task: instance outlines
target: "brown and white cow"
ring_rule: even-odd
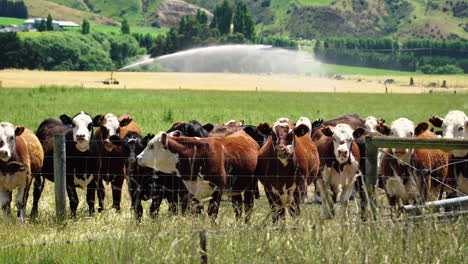
[[[239,194],[244,193],[244,202],[245,210],[248,216],[254,202],[252,186],[255,181],[254,174],[257,163],[257,157],[259,149],[258,144],[248,135],[243,131],[239,131],[228,137],[210,138],[174,137],[164,132],[160,132],[149,142],[144,150],[137,157],[138,165],[148,167],[162,172],[175,175],[172,177],[181,177],[189,192],[200,202],[209,201],[208,215],[216,218],[223,193],[233,196],[233,206],[237,217],[241,217],[242,207],[242,198]]]
[[[422,149],[394,148],[390,149],[386,148],[382,158],[380,180],[386,192],[390,205],[393,207],[403,204],[416,203],[421,203],[430,200],[441,198],[443,187],[438,181],[442,182],[446,181],[447,169],[448,154],[443,151],[435,149]],[[400,118],[391,123],[390,127],[380,122],[375,128],[382,134],[396,137],[407,138],[437,138],[437,135],[427,129],[429,126],[427,122],[421,122],[415,127],[412,121],[405,118]],[[433,172],[431,171],[440,167],[442,168]],[[409,163],[412,167],[408,166]]]
[[[448,178],[447,183],[458,190],[450,194],[450,196],[459,196],[468,195],[468,150],[452,150],[449,160],[450,165],[448,169]],[[432,116],[429,120],[433,126],[438,127],[443,129],[443,137],[445,138],[468,139],[468,116],[463,111],[453,110],[448,113],[443,119],[437,116]]]
[[[103,211],[105,193],[104,182],[111,183],[112,187],[113,208],[120,211],[121,191],[125,176],[126,153],[124,153],[122,147],[115,146],[110,139],[112,137],[117,137],[122,140],[130,130],[141,135],[141,131],[138,126],[128,114],[125,114],[119,118],[112,113],[108,113],[102,120],[94,135],[98,146],[98,157],[97,164],[98,173],[97,182],[97,191],[99,203],[98,211]]]
[[[334,214],[333,204],[339,201],[345,209],[348,201],[351,197],[356,179],[359,174],[360,152],[358,145],[355,143],[355,139],[360,137],[364,132],[364,128],[358,128],[354,131],[348,124],[338,124],[334,127],[328,125],[320,130],[322,136],[318,138],[314,136],[317,147],[320,157],[320,177],[316,182],[316,186],[320,193],[323,201],[324,217],[331,218]]]
[[[12,191],[17,189],[16,203],[17,209],[17,217],[23,220],[26,216],[25,210],[27,202],[28,194],[32,179],[33,173],[37,173],[41,171],[44,156],[41,145],[39,141],[32,131],[26,129],[22,126],[13,126],[11,123],[3,122],[0,125],[0,205],[5,217],[10,216],[10,207]]]
[[[302,124],[296,127],[288,118],[280,118],[274,123],[273,127],[264,122],[259,124],[257,128],[262,133],[269,138],[261,149],[259,154],[256,174],[263,186],[271,208],[275,214],[273,220],[276,222],[280,217],[285,219],[286,207],[292,216],[296,216],[300,214],[300,205],[303,200],[301,196],[305,187],[311,184],[318,174],[319,168],[319,157],[317,149],[309,136],[306,136],[310,129],[306,125]]]
[[[245,122],[244,120],[238,120],[240,121],[233,120],[231,120],[227,122],[222,125],[229,126],[243,126]]]

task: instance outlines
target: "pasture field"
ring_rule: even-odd
[[[468,93],[468,75],[414,75],[408,76],[389,73],[385,75],[368,75],[355,73],[347,75],[342,75],[341,79],[327,78],[323,74],[317,73],[310,76],[303,74],[296,75],[290,74],[245,74],[223,73],[187,73],[165,72],[114,72],[113,77],[119,81],[119,85],[106,85],[102,82],[110,78],[111,72],[71,72],[16,70],[0,70],[0,87],[9,88],[31,88],[43,86],[77,86],[87,88],[116,88],[139,89],[176,89],[209,90],[268,91],[297,92],[334,92],[357,93],[385,93],[385,85],[389,93],[411,93],[415,94],[426,93],[431,91],[445,93]],[[448,88],[441,88],[443,80],[446,80]],[[410,77],[414,78],[414,86],[409,86]],[[386,79],[392,79],[394,83],[383,84]]]
[[[106,211],[88,218],[84,190],[78,190],[80,201],[77,218],[60,224],[55,221],[53,184],[47,182],[39,207],[39,218],[35,221],[20,222],[15,219],[7,219],[0,223],[0,263],[196,263],[200,261],[199,237],[196,230],[207,229],[208,258],[211,263],[465,263],[468,243],[467,217],[448,220],[429,218],[417,221],[406,221],[404,216],[401,220],[389,221],[386,209],[379,209],[377,222],[363,223],[357,213],[357,201],[349,203],[349,216],[345,217],[339,207],[337,216],[332,220],[322,220],[321,206],[309,204],[302,206],[302,215],[296,219],[289,218],[284,222],[274,225],[269,217],[269,207],[264,194],[256,203],[251,221],[248,225],[236,220],[229,202],[223,202],[215,224],[206,216],[172,216],[167,210],[167,205],[163,204],[159,217],[154,221],[147,215],[149,204],[144,202],[144,216],[141,223],[135,221],[129,207],[129,198],[127,192],[123,191],[122,212],[117,213],[111,209],[111,197],[110,186],[106,187]],[[41,121],[49,117],[57,118],[64,113],[71,115],[84,109],[93,115],[111,112],[118,115],[129,113],[141,127],[144,133],[154,133],[168,128],[175,121],[197,120],[205,122],[221,123],[231,119],[244,119],[249,124],[257,124],[261,121],[273,122],[280,117],[288,117],[294,120],[301,116],[327,119],[348,113],[356,113],[364,117],[371,115],[391,121],[404,115],[416,122],[426,120],[432,114],[442,115],[453,109],[468,111],[468,94],[438,94],[408,95],[384,94],[241,92],[218,91],[89,89],[57,87],[42,87],[37,89],[0,89],[2,100],[2,120],[24,125],[35,130]],[[58,242],[53,244],[3,248],[12,243],[38,244],[44,242]],[[385,206],[386,201],[380,193],[379,200]],[[30,211],[32,191],[26,211]]]
[[[9,17],[0,17],[0,25],[6,25],[4,26],[15,25],[23,25],[23,24],[26,19],[15,18]]]

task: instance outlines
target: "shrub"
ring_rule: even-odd
[[[433,73],[436,74],[462,74],[465,72],[461,68],[454,65],[447,65],[443,66],[436,67]]]

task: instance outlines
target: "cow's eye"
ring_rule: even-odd
[[[4,141],[0,141],[0,147],[3,147],[4,145]]]
[[[93,127],[91,123],[90,124],[89,123],[87,127],[89,131],[91,131]]]
[[[154,149],[154,145],[153,144],[149,146],[149,149],[152,150]]]
[[[74,123],[73,122],[71,126],[74,128],[76,127],[76,124]]]
[[[413,136],[413,132],[411,132],[409,134],[411,138]]]
[[[460,127],[459,127],[458,131],[463,131],[464,129],[464,127],[462,126]]]

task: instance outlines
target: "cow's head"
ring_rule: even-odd
[[[449,112],[443,119],[437,116],[433,116],[428,120],[434,127],[438,127],[443,129],[443,138],[457,138],[459,139],[468,138],[468,118],[464,112],[456,110]]]
[[[406,118],[399,118],[391,123],[391,125],[389,128],[387,125],[380,122],[376,127],[376,128],[381,134],[391,136],[403,138],[411,138],[416,136],[414,123],[410,120]],[[414,149],[392,148],[393,153],[399,158],[407,158],[404,160],[408,160],[412,153]],[[418,134],[422,128],[423,124],[418,129]],[[426,127],[423,132],[427,129]]]
[[[61,115],[60,118],[63,124],[73,127],[73,139],[75,143],[78,150],[82,152],[89,150],[90,146],[90,142],[92,138],[93,132],[93,127],[99,127],[104,117],[101,115],[96,115],[94,118],[90,115],[84,112],[80,112],[73,117],[69,117],[68,115]]]
[[[155,169],[162,172],[171,174],[172,173],[177,172],[176,164],[178,163],[178,154],[173,153],[169,150],[168,145],[168,134],[164,132],[160,132],[150,140],[145,148],[137,157],[137,161],[138,165]]]
[[[281,118],[276,121],[272,127],[267,123],[263,122],[259,124],[257,128],[259,132],[266,136],[271,136],[273,147],[276,153],[277,157],[283,164],[287,164],[288,158],[294,153],[295,149],[294,147],[295,143],[295,136],[301,137],[308,133],[311,130],[306,125],[302,124],[296,127],[294,125],[289,119],[285,118]]]
[[[309,128],[309,132],[307,133],[310,137],[311,136],[312,128],[312,124],[309,118],[305,117],[300,117],[296,123],[295,126],[297,127],[301,125],[304,125],[308,127]]]
[[[126,155],[128,159],[129,164],[134,164],[136,161],[136,156],[141,153],[151,139],[154,138],[154,134],[149,134],[143,138],[138,132],[131,131],[121,140],[120,137],[115,135],[110,137],[112,144],[123,147],[123,150]]]
[[[166,133],[167,133],[172,136],[172,132],[177,131],[179,131],[180,136],[193,137],[208,137],[208,133],[215,127],[212,124],[208,123],[203,125],[197,121],[193,120],[187,123],[178,122],[174,124],[173,125]]]
[[[237,120],[231,120],[227,122],[222,125],[229,126],[243,126],[245,121],[243,120],[235,121]]]
[[[24,130],[24,126],[16,126],[16,127],[12,124],[7,122],[4,122],[0,123],[0,160],[7,162],[12,156],[15,150],[16,144],[16,136],[20,136],[23,132]]]
[[[330,126],[322,127],[322,132],[325,136],[332,137],[334,146],[334,153],[335,157],[340,164],[342,164],[348,161],[352,152],[352,146],[355,139],[360,137],[365,131],[363,128],[358,128],[354,131],[349,125],[345,124],[339,124],[334,127]]]
[[[102,142],[106,151],[110,152],[114,149],[116,145],[111,142],[110,137],[115,136],[120,136],[120,128],[128,125],[133,119],[127,114],[121,117],[120,119],[112,113],[108,113],[102,120],[100,127],[100,139]]]

